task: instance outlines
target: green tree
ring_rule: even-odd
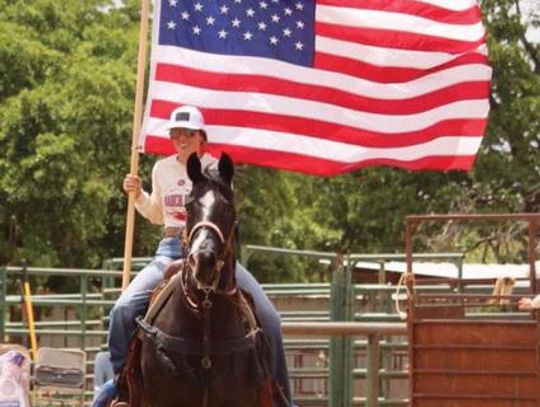
[[[19,235],[16,247],[10,246],[4,235],[0,236],[0,263],[27,258],[31,263],[46,266],[98,266],[103,258],[117,253],[120,245],[117,238],[122,233],[118,215],[125,205],[119,188],[127,162],[119,157],[129,157],[129,151],[138,30],[138,19],[134,4],[115,10],[108,1],[64,1],[41,0],[29,2],[2,0],[0,6],[0,64],[0,187],[1,206],[0,223],[6,230],[11,219],[17,219]]]
[[[487,131],[473,171],[469,174],[467,184],[452,201],[451,210],[474,212],[539,212],[540,208],[540,147],[540,44],[531,42],[526,33],[529,27],[539,27],[539,14],[524,17],[518,0],[484,0],[483,5],[484,18],[488,32],[488,45],[491,64],[494,70],[491,95],[491,109]],[[452,236],[456,241],[463,240],[460,247],[471,254],[476,261],[490,258],[501,262],[514,261],[526,261],[525,225],[511,223],[465,228],[458,225],[450,225],[440,237],[431,242],[441,242]]]

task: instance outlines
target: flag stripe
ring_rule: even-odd
[[[459,83],[430,93],[403,100],[397,100],[391,101],[357,95],[325,86],[303,84],[260,75],[238,75],[219,73],[215,73],[176,66],[160,64],[157,68],[155,80],[173,83],[182,83],[190,86],[223,91],[253,92],[285,96],[321,102],[372,113],[395,115],[405,115],[418,113],[464,99],[482,99],[489,96],[489,82],[485,81]]]
[[[369,45],[410,50],[424,50],[436,52],[441,52],[462,53],[477,48],[484,43],[484,38],[468,41],[450,39],[422,34],[366,27],[361,29],[335,24],[324,23],[319,21],[315,23],[317,35]]]
[[[355,163],[344,164],[338,161],[326,160],[305,156],[302,154],[293,154],[281,152],[260,150],[226,145],[217,145],[210,149],[216,153],[224,151],[230,154],[236,162],[240,162],[258,165],[263,165],[274,168],[283,169],[291,171],[299,171],[321,176],[330,176],[344,173],[372,166],[391,166],[411,170],[465,170],[470,169],[474,162],[475,155],[450,157],[448,156],[435,156],[425,157],[415,160],[407,161],[383,158],[367,160]]]
[[[484,37],[485,31],[479,19],[475,23],[463,25],[443,23],[417,16],[400,13],[342,7],[328,6],[317,6],[316,21],[322,23],[352,27],[362,30],[375,28],[379,30],[399,30],[400,33],[406,33],[434,37],[443,38],[449,41],[464,41],[468,42],[477,41]]]
[[[318,3],[326,5],[360,9],[377,10],[406,14],[422,17],[439,22],[453,24],[471,24],[481,22],[481,13],[480,8],[476,4],[464,9],[451,11],[438,5],[434,5],[423,3],[419,1],[403,0],[319,0]]]
[[[400,67],[382,67],[345,57],[330,55],[319,52],[315,56],[314,66],[319,69],[342,73],[364,79],[381,83],[397,83],[411,81],[433,73],[441,71],[448,68],[470,64],[483,64],[488,65],[488,56],[477,53],[469,53],[463,54],[439,66],[427,69]]]
[[[459,134],[464,137],[476,137],[484,132],[487,123],[487,119],[469,120],[446,120],[421,130],[410,132],[403,132],[390,134],[384,133],[379,133],[312,119],[299,120],[294,117],[281,115],[253,112],[246,116],[245,112],[226,109],[204,109],[203,113],[208,122],[221,126],[239,127],[244,126],[256,129],[289,132],[296,134],[304,134],[311,137],[320,138],[368,147],[403,147],[426,142],[447,134]],[[170,111],[182,104],[166,101],[156,100],[152,103],[151,114],[155,123],[154,128],[163,130],[157,134],[167,139],[167,133],[165,129]]]
[[[252,148],[244,146],[235,146],[227,144],[211,144],[208,150],[218,156],[222,151],[230,154],[234,161],[249,164],[259,165],[292,171],[297,171],[320,176],[332,176],[372,166],[381,165],[391,166],[411,170],[467,170],[474,164],[475,154],[470,155],[452,156],[444,155],[438,156],[432,155],[409,161],[384,158],[369,159],[353,163],[345,163],[338,161],[285,152]],[[148,136],[148,144],[156,154],[166,155],[175,153],[169,140],[156,137]]]
[[[390,67],[409,68],[428,69],[446,65],[455,59],[467,54],[479,54],[487,57],[487,50],[484,44],[476,49],[472,49],[464,53],[431,52],[425,51],[407,50],[403,50],[396,48],[390,50],[386,48],[354,43],[320,36],[316,36],[316,52],[349,58],[352,60],[363,62],[381,67]]]
[[[193,51],[183,52],[179,51],[175,53],[176,59],[169,56],[169,47],[160,47],[156,55],[159,60],[173,65],[179,61],[188,61],[189,66],[195,66],[210,72],[267,76],[300,83],[313,84],[324,84],[325,86],[367,97],[371,97],[390,100],[411,98],[464,82],[489,81],[491,74],[491,68],[483,64],[473,64],[453,66],[424,76],[410,82],[393,84],[378,83],[337,73],[287,64],[265,59],[255,61],[249,57],[220,56],[219,63],[212,54]]]
[[[454,0],[450,1],[446,0],[417,0],[418,2],[433,6],[439,7],[451,11],[462,11],[468,9],[472,7],[476,7],[479,5],[478,0]]]
[[[157,92],[163,99],[178,103],[185,103],[208,108],[224,108],[247,112],[257,112],[287,115],[298,118],[316,119],[332,123],[385,133],[405,132],[423,129],[443,120],[456,119],[473,119],[486,117],[489,104],[488,100],[466,100],[452,103],[416,114],[406,115],[384,115],[354,110],[314,101],[285,97],[277,95],[265,95],[264,98],[241,92],[210,90],[183,85],[160,82],[155,82],[155,88]]]
[[[286,133],[273,131],[239,127],[208,125],[209,140],[214,144],[241,145],[251,148],[281,151],[349,163],[365,160],[384,158],[407,161],[415,160],[430,155],[469,155],[475,153],[481,141],[481,136],[473,137],[447,136],[410,146],[382,148],[358,146],[336,141],[319,139],[314,143],[313,138],[300,135],[293,135]]]

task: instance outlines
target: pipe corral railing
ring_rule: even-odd
[[[283,332],[295,402],[300,406],[328,405],[333,407],[357,405],[376,406],[403,406],[407,405],[406,325],[392,307],[397,287],[384,284],[385,262],[405,259],[405,254],[355,255],[343,256],[321,252],[290,250],[248,245],[243,248],[243,261],[247,266],[250,257],[257,253],[315,258],[330,264],[331,282],[308,284],[263,284],[265,291],[277,305],[283,321]],[[107,334],[108,311],[114,303],[122,273],[114,269],[121,267],[121,259],[112,259],[105,264],[106,270],[92,270],[27,267],[26,272],[32,278],[58,276],[73,279],[80,292],[59,294],[34,294],[33,301],[34,307],[48,313],[54,310],[69,310],[71,319],[43,320],[36,321],[36,333],[43,340],[60,340],[62,347],[76,347],[91,353],[100,350]],[[5,317],[9,310],[17,309],[22,300],[21,295],[8,292],[8,283],[21,272],[22,267],[2,267],[0,271],[0,311]],[[379,262],[378,284],[356,285],[352,279],[354,265],[360,261]],[[13,338],[25,339],[29,332],[22,322],[0,318],[0,339]],[[444,260],[453,262],[462,271],[463,255],[458,253],[420,254],[414,256],[415,260]],[[148,258],[135,258],[133,264],[139,268],[147,262]],[[393,381],[400,383],[406,392],[396,391],[389,383]],[[299,309],[290,309],[282,304],[296,301]],[[89,381],[94,364],[91,356],[88,363]],[[493,288],[487,285],[475,288],[484,292]],[[427,290],[441,290],[441,286],[421,288]],[[318,304],[318,310],[305,304]],[[368,307],[359,308],[360,302]]]

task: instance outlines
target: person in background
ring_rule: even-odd
[[[518,302],[519,309],[524,310],[528,310],[539,309],[540,307],[540,295],[537,295],[537,296],[531,299],[531,298],[524,297],[520,299],[519,304]]]

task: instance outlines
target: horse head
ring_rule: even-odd
[[[235,261],[234,250],[234,236],[236,219],[232,187],[231,183],[234,173],[234,167],[232,161],[228,155],[222,154],[218,163],[217,168],[211,165],[203,169],[200,161],[196,154],[192,154],[189,158],[187,164],[188,175],[193,185],[185,206],[187,211],[185,244],[188,248],[187,260],[190,272],[190,279],[197,289],[206,292],[229,291],[235,289],[234,268]]]

